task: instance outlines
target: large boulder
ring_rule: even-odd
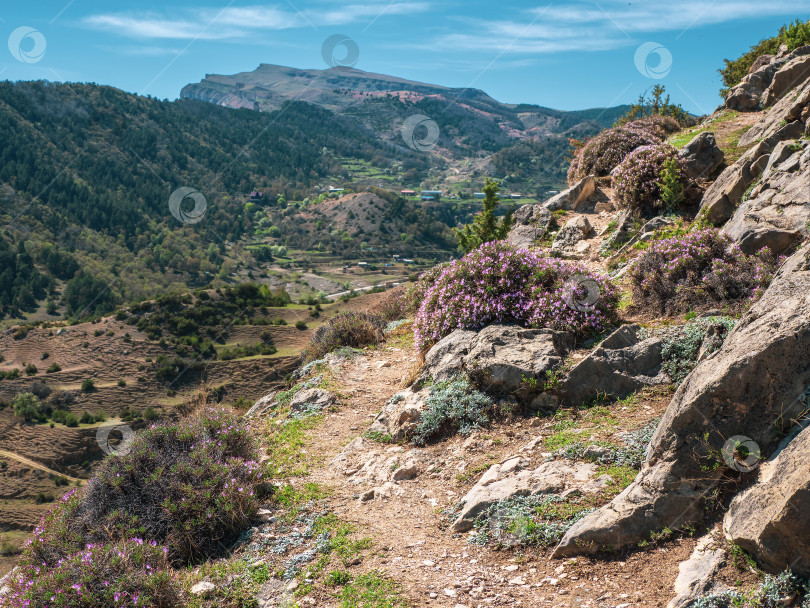
[[[760,467],[758,482],[736,496],[732,501],[724,520],[724,532],[730,540],[755,557],[762,566],[773,573],[789,569],[799,576],[810,577],[810,458],[810,428],[805,428],[780,452]]]
[[[748,200],[739,206],[723,231],[738,243],[743,252],[751,254],[767,246],[776,256],[788,252],[810,236],[810,147],[806,142],[788,141],[777,144],[763,172],[761,181],[751,192]]]
[[[694,137],[684,148],[680,150],[679,155],[685,162],[685,169],[688,176],[694,179],[700,178],[707,179],[719,168],[724,159],[724,154],[717,144],[714,133],[708,132],[703,132]]]
[[[570,333],[544,329],[534,329],[508,325],[489,325],[478,331],[456,330],[441,340],[428,351],[420,377],[414,385],[394,395],[377,416],[371,426],[370,431],[399,440],[409,437],[418,424],[430,392],[429,382],[443,382],[458,376],[466,376],[483,391],[496,398],[512,398],[526,389],[525,379],[532,378],[545,382],[548,373],[561,365],[566,355],[574,346],[574,338]]]
[[[477,332],[457,330],[444,338],[431,348],[426,355],[422,378],[443,381],[460,374],[467,374],[486,392],[494,396],[511,395],[522,387],[525,378],[545,379],[547,373],[560,365],[568,351],[574,348],[574,340],[571,334],[548,329],[525,328],[511,325],[489,325]]]
[[[577,522],[568,532],[554,551],[555,557],[594,552],[607,547],[621,548],[648,539],[651,532],[668,528],[676,531],[688,523],[701,522],[704,516],[704,497],[716,487],[724,475],[742,470],[725,457],[728,438],[743,436],[755,442],[765,456],[775,448],[776,425],[800,413],[805,406],[798,399],[810,383],[810,247],[806,246],[786,260],[763,297],[740,321],[719,350],[699,363],[677,390],[648,448],[645,462],[634,482],[608,504]]]
[[[715,225],[721,225],[730,219],[746,191],[754,182],[764,170],[767,165],[772,147],[768,142],[762,141],[743,155],[737,162],[725,169],[706,191],[701,201],[700,214],[708,221]]]
[[[556,195],[544,203],[543,207],[550,211],[562,210],[577,211],[581,204],[591,197],[597,191],[595,176],[589,175],[584,178],[574,186]]]
[[[533,468],[525,458],[514,456],[501,463],[491,466],[480,479],[460,501],[461,509],[450,529],[454,532],[465,532],[473,527],[476,517],[489,507],[502,500],[518,496],[531,496],[543,494],[558,494],[571,490],[578,490],[584,493],[595,492],[603,488],[608,479],[594,479],[599,467],[593,463],[570,463],[563,461],[550,461]]]
[[[576,406],[605,394],[618,398],[622,398],[646,386],[666,383],[670,381],[667,375],[661,370],[662,362],[661,352],[663,340],[659,337],[646,337],[641,327],[637,325],[625,325],[615,331],[585,358],[574,367],[562,382],[558,390],[562,402]]]
[[[777,61],[765,65],[744,77],[741,82],[728,92],[725,99],[725,108],[743,111],[753,111],[760,109],[760,101],[763,94],[768,88],[773,80],[774,76],[784,61]]]
[[[551,212],[539,203],[532,205],[524,205],[515,211],[512,217],[513,223],[506,240],[519,248],[528,248],[536,246],[539,240],[543,238],[548,231],[551,220]]]

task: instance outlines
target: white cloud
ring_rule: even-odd
[[[82,21],[86,26],[134,38],[183,40],[188,39],[218,40],[247,38],[262,30],[278,30],[307,27],[346,25],[360,21],[375,19],[381,15],[400,15],[428,11],[429,5],[425,2],[370,2],[363,4],[342,5],[336,8],[298,10],[291,6],[285,8],[261,6],[239,7],[229,7],[219,11],[209,9],[175,12],[172,16],[156,13],[107,13],[88,16]]]

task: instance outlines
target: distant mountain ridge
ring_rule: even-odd
[[[410,114],[421,113],[437,122],[441,133],[438,146],[456,156],[465,156],[478,150],[495,152],[520,140],[533,139],[556,135],[567,137],[587,137],[610,125],[627,110],[629,106],[568,112],[530,104],[503,104],[480,89],[451,87],[424,83],[347,67],[335,67],[324,70],[294,68],[262,63],[256,70],[228,76],[209,74],[199,83],[186,85],[181,92],[181,97],[231,107],[270,111],[279,109],[285,101],[296,100],[311,103],[345,116],[354,116],[385,139],[396,141],[401,124]]]

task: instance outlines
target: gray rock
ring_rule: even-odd
[[[534,205],[525,205],[516,210],[513,216],[513,223],[506,240],[517,247],[522,248],[528,248],[533,247],[547,234],[551,220],[551,212],[539,203]]]
[[[763,174],[762,180],[751,193],[751,198],[741,204],[723,230],[739,245],[743,252],[751,254],[767,246],[776,256],[789,252],[810,235],[810,147],[804,142],[791,141],[778,143]]]
[[[301,389],[295,394],[290,403],[290,408],[292,412],[317,412],[331,406],[336,405],[337,401],[334,395],[330,392],[326,390],[317,388]]]
[[[706,191],[701,202],[700,213],[708,221],[715,225],[722,225],[731,217],[746,191],[766,167],[772,147],[769,143],[763,141],[753,148],[749,150],[735,163],[725,169]]]
[[[793,91],[785,95],[756,123],[743,134],[738,143],[742,147],[750,146],[762,141],[768,141],[772,148],[779,141],[800,137],[805,127],[801,120],[803,109],[807,107],[810,96],[810,78],[797,85]]]
[[[725,108],[743,111],[751,111],[760,109],[760,99],[773,80],[774,76],[785,61],[777,61],[765,65],[756,71],[745,76],[740,83],[731,89],[725,98]]]
[[[653,238],[660,229],[670,226],[675,224],[674,220],[661,216],[657,216],[648,221],[628,240],[624,246],[611,256],[611,260],[617,258],[628,251],[635,244],[641,242],[646,242]]]
[[[369,432],[389,436],[395,441],[401,441],[412,435],[418,424],[422,413],[426,406],[425,401],[429,394],[428,387],[417,391],[412,387],[396,393],[383,407],[370,426]]]
[[[648,538],[651,532],[668,527],[675,530],[690,522],[702,522],[704,515],[703,500],[726,473],[736,471],[716,457],[722,450],[727,438],[744,435],[756,442],[765,456],[774,446],[775,426],[781,421],[797,416],[805,407],[798,399],[810,382],[810,245],[787,259],[760,301],[754,305],[730,333],[720,350],[697,365],[678,388],[648,448],[645,462],[634,482],[608,504],[577,522],[567,533],[553,553],[554,557],[593,552],[601,548],[630,546]]]
[[[216,585],[210,582],[206,581],[202,581],[192,586],[190,591],[192,595],[198,596],[207,597],[216,589]]]
[[[606,340],[584,359],[575,366],[562,382],[558,390],[562,402],[575,406],[590,401],[600,395],[606,394],[616,398],[622,398],[646,386],[669,383],[669,377],[661,370],[662,360],[661,351],[663,340],[658,337],[642,338],[642,327],[636,325],[625,325],[612,333]]]
[[[274,391],[269,393],[258,400],[255,403],[245,415],[247,418],[258,416],[264,413],[272,407],[277,393]]]
[[[805,428],[779,453],[761,466],[757,483],[739,494],[733,499],[724,520],[724,532],[729,539],[751,554],[766,569],[772,572],[780,572],[788,568],[801,577],[810,576],[810,460],[806,457],[810,451],[810,429]]]
[[[679,156],[685,160],[686,166],[685,165],[687,175],[692,179],[701,178],[706,179],[711,176],[714,172],[722,163],[724,159],[724,154],[717,144],[714,133],[708,132],[703,132],[694,137],[685,147],[680,150]]]
[[[787,92],[806,80],[810,77],[810,56],[804,55],[790,60],[775,73],[771,82],[768,88],[763,94],[761,98],[761,106],[766,107],[771,106],[784,96]]]
[[[476,517],[487,508],[501,500],[517,496],[526,496],[544,494],[559,494],[567,490],[575,488],[593,492],[598,490],[597,484],[588,485],[597,469],[597,465],[590,463],[568,463],[564,461],[553,461],[544,463],[533,469],[529,467],[528,461],[520,457],[514,457],[490,467],[476,484],[461,500],[462,508],[451,528],[452,532],[463,532],[472,528]]]
[[[674,583],[675,597],[667,604],[667,608],[684,608],[702,596],[722,591],[714,579],[719,570],[725,562],[725,553],[710,534],[699,540],[689,559],[679,564],[679,573]]]
[[[543,203],[543,207],[550,211],[563,210],[576,211],[580,205],[595,193],[596,189],[596,183],[595,176],[589,175],[583,179],[573,187],[560,193]]]
[[[594,231],[588,219],[584,216],[578,216],[570,219],[558,233],[555,237],[551,248],[552,252],[571,255],[576,254],[575,247],[582,241],[592,236]]]

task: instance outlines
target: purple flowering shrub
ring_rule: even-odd
[[[675,176],[684,191],[689,186],[689,180],[685,171],[685,161],[678,156],[678,149],[668,144],[657,144],[637,148],[632,152],[619,164],[614,173],[613,185],[615,190],[615,199],[622,206],[643,212],[653,209],[660,209],[665,206],[661,198],[661,188],[660,184],[665,163],[673,159]]]
[[[474,329],[495,323],[513,323],[528,327],[545,327],[573,332],[580,336],[598,333],[605,330],[615,320],[618,292],[610,281],[579,264],[543,256],[539,253],[514,248],[505,242],[491,242],[483,245],[460,259],[423,274],[416,287],[424,294],[414,321],[415,342],[422,352],[456,329]],[[584,306],[571,305],[586,300],[589,280],[598,290],[598,298]],[[575,292],[571,298],[572,284]]]
[[[134,538],[107,544],[88,544],[80,550],[65,557],[52,568],[48,569],[33,559],[31,552],[24,555],[19,564],[19,568],[10,582],[10,591],[4,597],[4,605],[10,608],[39,607],[103,608],[114,607],[182,606],[182,602],[176,585],[171,576],[165,548],[138,538]]]
[[[257,511],[262,482],[255,443],[247,427],[231,412],[223,408],[211,408],[173,424],[153,426],[138,433],[127,454],[108,457],[88,484],[54,510],[39,528],[32,543],[23,551],[35,562],[50,568],[90,543],[97,544],[137,537],[167,546],[169,560],[174,564],[192,563],[222,552],[248,524]]]
[[[634,304],[658,314],[676,314],[694,310],[714,308],[721,305],[734,309],[740,309],[761,297],[775,273],[777,262],[767,248],[754,255],[747,255],[727,236],[714,229],[707,229],[655,242],[646,250],[630,273]]]
[[[663,129],[651,124],[642,124],[644,121],[635,121],[622,127],[606,129],[588,141],[576,154],[572,160],[568,173],[568,182],[572,185],[587,176],[592,174],[598,177],[609,175],[613,169],[617,166],[634,150],[642,146],[657,144],[663,140]]]
[[[623,125],[626,129],[642,131],[662,141],[672,134],[681,130],[681,125],[675,118],[668,116],[651,116],[646,118],[636,120]]]

